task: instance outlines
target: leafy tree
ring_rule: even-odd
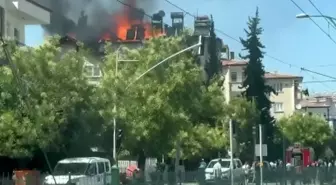
[[[247,101],[245,98],[236,98],[231,100],[230,104],[228,107],[231,116],[233,114],[232,118],[234,121],[234,130],[238,147],[238,151],[236,151],[240,158],[246,160],[253,160],[253,156],[251,153],[253,154],[254,150],[253,139],[253,127],[255,127],[260,118],[258,115],[260,114],[256,107],[255,103]]]
[[[260,22],[258,8],[256,11],[255,17],[249,17],[248,26],[248,30],[245,31],[247,35],[247,39],[240,38],[241,42],[244,47],[244,49],[248,53],[244,56],[240,56],[244,59],[246,59],[249,61],[244,71],[244,75],[246,76],[245,80],[243,81],[242,88],[244,88],[243,96],[247,98],[250,101],[255,100],[257,109],[260,111],[260,120],[259,124],[265,124],[265,137],[270,139],[266,141],[271,151],[272,149],[273,134],[274,132],[273,126],[271,123],[273,119],[270,114],[271,102],[268,97],[273,93],[276,94],[273,88],[265,83],[265,77],[264,79],[265,72],[262,60],[265,53],[261,50],[265,48],[260,40],[260,36],[264,30],[259,26]]]
[[[322,146],[332,137],[332,131],[330,127],[323,117],[315,115],[308,115],[301,113],[296,113],[291,116],[281,118],[278,124],[280,130],[284,135],[291,143],[298,142],[305,146],[317,147]]]
[[[211,17],[211,24],[209,41],[208,50],[209,56],[209,60],[206,64],[206,71],[208,76],[208,80],[212,79],[215,75],[218,75],[221,71],[221,65],[219,55],[219,50],[217,42],[217,37],[215,31],[215,25],[212,15]]]
[[[104,106],[101,112],[105,120],[111,120],[114,116],[124,121],[118,124],[118,128],[124,129],[125,139],[122,145],[134,155],[142,153],[143,156],[154,156],[161,157],[162,154],[173,153],[177,140],[182,139],[183,151],[192,151],[192,156],[200,155],[200,148],[204,148],[204,152],[208,146],[210,138],[203,137],[199,138],[199,132],[200,128],[204,128],[203,133],[211,132],[216,135],[211,138],[226,139],[222,135],[224,131],[219,131],[221,127],[211,129],[217,125],[222,125],[222,119],[225,112],[224,106],[225,104],[220,88],[214,81],[207,89],[204,85],[200,67],[195,63],[195,58],[191,52],[187,52],[171,59],[150,72],[135,82],[134,81],[138,76],[160,61],[188,46],[186,44],[187,36],[180,37],[166,38],[162,37],[158,38],[154,38],[146,42],[142,48],[132,50],[123,48],[119,50],[124,59],[135,59],[139,62],[126,63],[128,62],[120,62],[118,74],[115,73],[115,65],[116,53],[107,46],[107,53],[103,67],[104,77],[101,83],[101,87],[100,92]],[[222,146],[225,142],[219,142],[215,147]],[[116,104],[117,111],[113,113],[113,109]],[[196,147],[192,149],[187,147]],[[193,137],[185,137],[189,135]]]
[[[0,99],[0,127],[1,131],[0,138],[3,142],[0,148],[0,155],[14,157],[23,157],[32,156],[35,150],[41,149],[60,150],[67,143],[74,134],[83,130],[72,130],[70,133],[68,127],[72,124],[70,117],[77,115],[83,115],[90,112],[90,98],[94,92],[94,88],[88,85],[87,81],[82,71],[84,60],[81,53],[70,51],[66,53],[61,57],[61,51],[57,42],[57,37],[39,48],[17,47],[9,43],[8,47],[13,67],[7,66],[0,67],[0,90],[1,94]],[[2,60],[6,60],[4,53],[1,53]],[[86,124],[81,124],[81,127],[85,127]],[[79,126],[74,128],[81,128]]]

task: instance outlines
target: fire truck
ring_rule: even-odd
[[[314,150],[310,147],[303,147],[299,144],[297,143],[293,145],[295,146],[291,146],[287,148],[286,153],[286,164],[290,163],[293,167],[306,167],[312,163],[314,159]]]

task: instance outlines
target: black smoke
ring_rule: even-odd
[[[112,28],[115,23],[111,22],[111,15],[116,12],[122,10],[126,6],[115,0],[51,0],[51,7],[52,12],[51,17],[51,24],[44,26],[47,35],[51,35],[58,34],[62,36],[70,34],[74,34],[78,40],[85,41],[83,42],[89,41],[96,40],[107,30],[111,30],[111,26]],[[127,4],[131,4],[130,1],[136,1],[136,8],[143,9],[144,12],[149,13],[154,11],[157,0],[119,0]],[[136,12],[138,10],[133,10]]]

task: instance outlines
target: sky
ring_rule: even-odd
[[[246,38],[244,30],[247,26],[247,21],[249,16],[254,16],[257,6],[259,9],[259,13],[264,31],[261,37],[261,41],[267,47],[263,50],[267,53],[263,61],[267,71],[302,76],[304,77],[303,87],[307,87],[311,93],[336,92],[336,82],[322,82],[310,83],[314,81],[334,80],[320,75],[299,69],[304,68],[309,70],[336,78],[336,61],[330,56],[336,49],[336,44],[325,34],[309,19],[297,19],[296,15],[302,13],[290,0],[182,0],[169,0],[174,4],[195,15],[212,15],[214,19],[216,29],[230,36],[228,37],[218,32],[217,36],[223,39],[224,43],[229,45],[230,50],[238,54],[242,49],[242,45],[238,42],[230,38],[231,37],[238,39],[239,37]],[[35,46],[43,43],[43,29],[39,26],[26,26],[26,45]],[[324,15],[336,17],[336,13],[334,9],[336,2],[335,0],[311,0]],[[316,9],[309,2],[309,0],[294,0],[308,15],[320,15]],[[157,10],[165,10],[167,17],[166,23],[170,23],[169,17],[169,12],[181,11],[164,0],[159,0]],[[333,38],[336,40],[336,29],[328,28],[328,22],[323,18],[313,18],[314,21]],[[186,27],[193,27],[193,17],[186,15]],[[150,14],[156,12],[146,12]]]

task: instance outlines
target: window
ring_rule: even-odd
[[[85,174],[90,175],[97,175],[97,167],[96,163],[91,163],[93,164],[89,164],[87,171],[87,173]]]
[[[101,72],[99,66],[97,65],[93,67],[93,76],[96,77],[100,77],[101,76]]]
[[[88,65],[84,67],[84,71],[85,75],[92,77],[90,76],[92,76],[93,66],[89,65]]]
[[[9,36],[10,38],[11,34],[11,26],[10,22],[7,21],[6,26],[7,27],[6,30],[7,36]]]
[[[105,162],[105,166],[106,172],[109,172],[110,170],[109,163],[107,162]]]
[[[14,28],[14,37],[16,41],[20,41],[20,33],[18,29],[16,28]]]
[[[242,166],[242,164],[240,160],[236,160],[236,166],[237,168],[241,168]]]
[[[279,83],[275,84],[272,86],[274,90],[278,93],[283,92],[283,84],[282,83]]]
[[[101,73],[99,65],[87,64],[84,68],[84,73],[89,77],[100,77],[101,75]]]
[[[231,81],[233,82],[237,82],[237,72],[231,72]]]
[[[104,163],[103,162],[99,162],[98,165],[98,174],[103,174],[105,171],[104,167]]]
[[[275,103],[273,104],[274,112],[283,112],[284,111],[283,108],[283,103]]]

